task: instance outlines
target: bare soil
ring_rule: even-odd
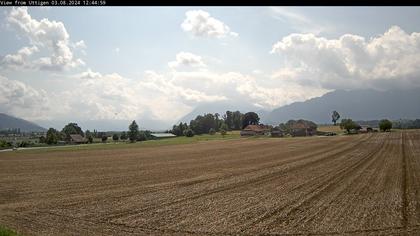
[[[140,148],[72,151],[0,153],[0,223],[25,235],[266,235],[308,235],[420,235],[420,131],[406,131],[402,132],[378,133],[347,136],[277,139],[248,139],[200,142],[192,144]]]

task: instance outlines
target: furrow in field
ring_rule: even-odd
[[[174,189],[173,195],[179,191],[182,194],[180,198],[171,199],[167,202],[160,201],[153,205],[149,205],[145,208],[130,212],[126,212],[122,214],[126,218],[127,216],[132,217],[143,212],[152,211],[161,208],[177,204],[178,205],[183,202],[188,206],[188,202],[199,198],[214,194],[218,194],[238,188],[245,188],[251,186],[257,186],[264,183],[269,183],[275,179],[286,175],[288,171],[295,169],[301,169],[318,163],[322,163],[326,159],[331,159],[338,155],[348,152],[355,147],[359,143],[351,143],[346,145],[341,149],[328,151],[319,157],[315,158],[311,155],[307,155],[302,157],[297,161],[294,160],[293,162],[281,165],[279,169],[269,170],[271,171],[256,174],[253,172],[246,175],[242,175],[240,180],[234,178],[231,184],[227,180],[223,181],[215,187],[211,186],[210,187],[205,185],[197,190],[189,191],[185,191],[185,189]],[[367,138],[364,138],[358,142],[362,142]],[[276,155],[275,153],[270,155]],[[196,194],[193,192],[199,192]]]
[[[271,139],[249,139],[168,146],[157,148],[136,148],[112,150],[39,152],[31,154],[19,153],[5,153],[0,156],[0,224],[10,226],[27,235],[270,235],[420,235],[420,131],[404,131],[387,133],[321,138]]]
[[[420,133],[410,131],[405,133],[406,137],[404,145],[406,158],[407,178],[407,185],[406,183],[407,191],[407,207],[406,211],[407,217],[407,225],[409,228],[415,226],[420,226]]]
[[[334,189],[339,188],[339,184],[346,185],[346,181],[352,181],[353,173],[360,171],[362,172],[367,165],[375,160],[371,158],[375,156],[377,150],[381,148],[379,144],[375,149],[377,149],[363,155],[359,155],[357,152],[353,157],[351,162],[332,172],[328,175],[312,184],[312,186],[303,194],[285,206],[273,210],[273,211],[254,222],[253,226],[257,230],[263,229],[265,231],[275,232],[280,230],[282,232],[288,232],[294,228],[289,226],[295,220],[299,221],[299,218],[306,214],[307,209],[313,207],[313,203],[324,197],[328,197]]]

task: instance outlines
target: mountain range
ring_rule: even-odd
[[[227,102],[218,102],[200,105],[180,120],[187,123],[198,115],[217,112],[222,115],[228,110],[233,111],[239,110],[243,113],[250,111],[254,111],[259,115],[261,123],[276,125],[280,123],[286,122],[291,119],[305,119],[313,121],[320,124],[326,124],[331,123],[331,115],[334,110],[338,111],[342,118],[350,118],[354,120],[377,120],[385,118],[393,120],[400,119],[413,119],[420,118],[420,89],[380,91],[369,89],[363,90],[337,90],[327,93],[320,97],[313,98],[302,102],[297,102],[277,108],[271,111],[263,110],[249,104],[231,104]]]
[[[277,124],[292,119],[306,119],[311,120],[317,123],[331,123],[331,113],[335,110],[340,114],[341,118],[350,118],[354,120],[375,120],[387,118],[392,120],[401,119],[413,119],[420,118],[420,89],[380,91],[367,89],[365,90],[355,90],[351,91],[339,90],[327,93],[320,97],[315,98],[302,102],[296,102],[273,110],[264,118],[264,122],[271,124]]]
[[[256,112],[260,117],[261,123],[276,125],[280,123],[286,122],[291,119],[307,119],[319,124],[330,124],[332,111],[337,110],[342,118],[350,118],[354,120],[377,120],[386,118],[391,120],[404,119],[416,119],[420,118],[420,89],[380,91],[367,89],[365,90],[337,90],[327,93],[320,97],[313,98],[302,102],[297,102],[277,108],[271,111],[265,110],[251,104],[246,103],[225,101],[221,102],[205,103],[201,104],[176,122],[189,122],[197,116],[207,113],[219,113],[222,117],[227,110],[234,111],[240,110],[243,113],[250,111]],[[48,121],[37,121],[38,125],[32,122],[1,113],[0,114],[0,130],[16,128],[20,128],[22,132],[41,131],[45,131],[45,127],[53,127],[60,130],[69,122],[77,122],[85,131],[86,129],[104,131],[113,131],[127,130],[131,120],[105,120],[75,121],[71,120],[65,121],[56,120]],[[145,129],[159,131],[170,129],[174,123],[165,121],[138,119],[137,122],[141,129]]]
[[[15,117],[2,113],[0,113],[0,130],[16,129],[20,129],[21,132],[42,132],[46,131],[46,129],[32,122],[22,119]]]

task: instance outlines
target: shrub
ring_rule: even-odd
[[[105,136],[102,136],[101,140],[102,138],[102,142],[106,142],[108,138],[108,137],[104,135]]]
[[[45,143],[46,142],[46,138],[44,136],[40,136],[39,139],[39,143]]]
[[[139,131],[138,138],[137,136],[137,141],[146,141],[147,139],[146,133],[143,131]]]
[[[12,147],[12,143],[8,142],[4,140],[0,140],[0,147],[4,148],[11,147]]]
[[[210,127],[209,133],[210,135],[214,135],[216,133],[215,129],[211,128]]]
[[[185,131],[184,129],[184,135],[187,137],[193,137],[194,136],[194,132],[190,129],[186,129]]]
[[[22,142],[18,142],[16,145],[19,147],[27,147],[32,145],[32,143],[30,142],[24,141],[20,141]]]
[[[112,137],[112,138],[114,141],[118,141],[119,139],[118,135],[116,134],[115,133]]]
[[[227,132],[226,131],[225,129],[221,129],[220,132],[223,137],[225,136]]]

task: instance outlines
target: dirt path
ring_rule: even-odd
[[[319,138],[273,139],[255,139],[205,142],[194,144],[132,149],[68,151],[26,153],[0,153],[0,224],[14,228],[26,235],[114,235],[122,234],[173,235],[214,235],[313,234],[318,235],[341,234],[397,234],[418,235],[420,231],[420,131],[386,133]]]

